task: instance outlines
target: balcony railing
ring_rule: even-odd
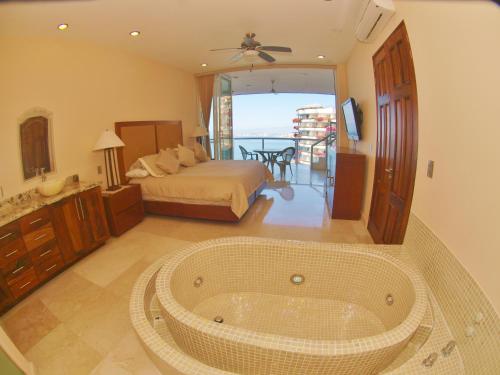
[[[238,146],[243,146],[248,152],[252,152],[258,149],[276,149],[280,150],[291,146],[298,150],[298,144],[301,138],[287,137],[233,137],[233,158],[236,160],[241,160],[242,157]],[[214,139],[210,139],[212,150],[212,155],[214,155],[214,150],[213,146],[214,142]],[[298,153],[296,152],[294,157],[296,162],[298,161]]]
[[[325,169],[321,167],[326,164],[326,160],[323,160],[326,156],[324,148],[329,144],[335,140],[335,134],[333,133],[321,139],[286,137],[233,137],[233,159],[237,160],[241,160],[242,156],[238,146],[242,145],[248,152],[254,152],[254,150],[271,149],[280,150],[291,146],[295,147],[295,151],[294,159],[296,163],[315,164],[317,169]],[[210,139],[212,150],[212,155],[214,155],[213,148],[214,139]]]

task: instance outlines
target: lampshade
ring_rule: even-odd
[[[206,128],[200,127],[196,127],[193,132],[191,136],[191,137],[195,138],[196,137],[201,137],[206,136],[208,135],[208,131]]]
[[[125,145],[122,141],[114,132],[109,130],[110,129],[106,129],[100,136],[96,144],[95,145],[93,150],[95,151],[112,148],[125,146]]]

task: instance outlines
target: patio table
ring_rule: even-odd
[[[258,153],[263,157],[263,160],[267,160],[267,163],[268,167],[270,162],[271,164],[271,171],[274,175],[274,165],[277,157],[281,155],[283,151],[284,150],[268,149],[257,149],[252,151]]]

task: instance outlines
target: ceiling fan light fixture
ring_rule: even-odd
[[[141,33],[141,32],[137,30],[134,30],[130,32],[129,35],[133,37],[138,37]]]
[[[63,31],[67,29],[68,29],[69,25],[65,23],[62,23],[57,26],[58,30]]]
[[[317,58],[320,59],[324,59],[327,57],[324,55],[318,55]]]
[[[252,50],[246,50],[245,52],[244,50],[244,55],[247,56],[258,56],[259,52],[260,51]]]
[[[206,63],[201,63],[201,65],[200,63],[201,67],[206,67],[209,65]]]

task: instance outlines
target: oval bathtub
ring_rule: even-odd
[[[202,242],[189,247],[175,255],[160,269],[156,281],[156,291],[164,319],[177,345],[190,356],[212,367],[240,374],[357,374],[375,374],[387,367],[403,349],[422,321],[427,306],[425,284],[413,270],[398,260],[379,252],[362,250],[355,246],[237,237]]]

